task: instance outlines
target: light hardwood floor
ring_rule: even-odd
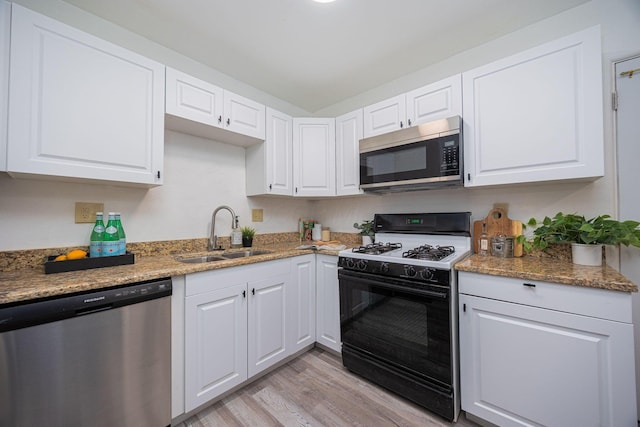
[[[314,348],[301,356],[216,403],[177,426],[186,427],[240,426],[244,427],[273,426],[410,426],[441,427],[446,426],[469,427],[478,425],[469,421],[461,414],[457,424],[450,423],[416,405],[366,381],[345,369],[337,356],[318,348]]]

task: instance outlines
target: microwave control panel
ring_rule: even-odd
[[[449,139],[441,142],[441,172],[452,172],[457,174],[459,170],[459,144],[457,140],[453,139]]]

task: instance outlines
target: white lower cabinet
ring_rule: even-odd
[[[315,254],[185,275],[184,280],[184,294],[177,292],[177,296],[184,295],[184,329],[178,323],[179,312],[174,318],[174,359],[184,356],[184,390],[181,386],[180,368],[174,364],[173,373],[175,379],[172,412],[174,418],[195,409],[248,380],[257,374],[299,351],[315,342]],[[184,401],[180,395],[183,389]]]
[[[636,426],[636,414],[633,349],[633,329],[630,320],[630,294],[549,283],[536,283],[515,279],[460,272],[460,289],[459,310],[461,391],[462,409],[468,413],[500,426]]]
[[[316,341],[333,350],[341,353],[339,291],[337,269],[338,257],[327,255],[316,255],[316,290],[317,300]]]
[[[293,353],[313,344],[316,340],[316,260],[315,255],[311,254],[298,257],[292,259],[291,268],[291,273],[292,277],[290,289],[290,303],[288,307],[289,320],[292,327],[288,334],[290,340],[289,347]]]
[[[0,0],[0,131],[0,171],[7,171],[6,157],[7,145],[7,129],[8,107],[9,75],[10,36],[11,8],[11,3],[4,0]]]
[[[289,353],[287,343],[288,320],[286,314],[288,286],[290,276],[287,268],[286,273],[256,281],[248,282],[248,317],[249,321],[248,336],[248,376],[251,377],[286,357]]]

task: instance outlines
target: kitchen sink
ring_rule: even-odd
[[[267,254],[268,254],[272,252],[268,250],[253,250],[247,249],[249,250],[245,250],[236,252],[230,252],[221,254],[221,256],[228,259],[232,259],[253,256]]]
[[[177,257],[176,260],[180,262],[187,263],[206,263],[220,261],[266,254],[270,253],[273,251],[265,250],[252,250],[248,249],[248,250],[235,251],[231,252],[224,252],[219,254],[211,255],[192,256],[184,255]]]
[[[184,257],[180,257],[176,258],[178,262],[189,263],[205,263],[219,261],[223,261],[229,259],[216,255],[205,255],[207,256]]]

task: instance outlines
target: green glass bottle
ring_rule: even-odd
[[[119,242],[118,255],[125,255],[126,253],[126,236],[121,220],[121,216],[119,212],[116,212],[116,226],[118,230],[119,238]]]
[[[103,256],[114,256],[118,255],[120,237],[118,231],[116,221],[116,217],[115,212],[109,212],[108,220],[103,237],[103,250],[102,252]]]
[[[90,257],[93,258],[102,257],[103,241],[103,237],[105,229],[103,221],[103,212],[96,212],[96,221],[92,230],[90,237]]]

